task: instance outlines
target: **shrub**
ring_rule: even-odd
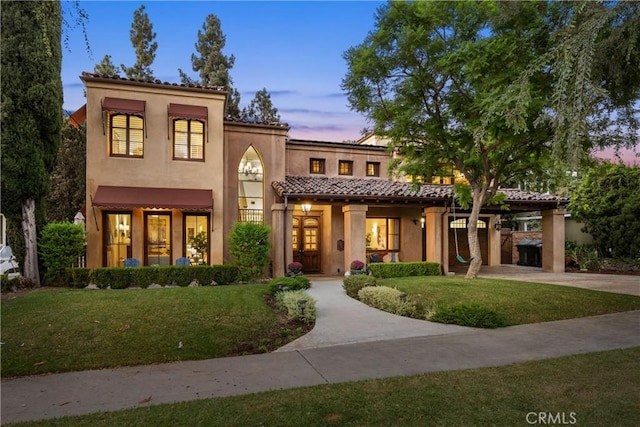
[[[496,312],[478,304],[461,304],[457,305],[447,306],[438,308],[430,315],[428,320],[441,323],[481,328],[495,328],[508,326],[508,323],[502,315]]]
[[[314,323],[316,319],[316,315],[315,300],[308,294],[302,290],[278,292],[276,296],[276,301],[279,307],[286,311],[289,319],[302,321],[308,324]]]
[[[368,265],[369,272],[374,276],[380,278],[402,277],[421,276],[432,276],[441,274],[440,265],[439,263],[431,262],[399,262],[397,263],[373,263]]]
[[[355,260],[351,262],[350,267],[351,270],[363,270],[365,266],[365,263],[359,260]]]
[[[43,230],[39,243],[39,248],[41,253],[43,265],[48,269],[45,277],[45,281],[55,284],[61,284],[64,276],[65,269],[72,266],[78,257],[83,254],[85,238],[82,226],[66,222],[53,222],[46,225]]]
[[[82,288],[86,287],[89,283],[90,273],[91,270],[87,268],[78,268],[74,267],[65,269],[64,274],[62,281],[60,285],[69,287],[74,288]]]
[[[343,287],[348,296],[352,297],[357,299],[359,290],[365,287],[370,286],[377,286],[377,280],[375,277],[366,275],[354,275],[350,276],[345,276],[343,283]]]
[[[384,286],[377,286],[375,287],[363,287],[358,293],[359,299],[365,304],[390,313],[404,316],[415,317],[416,313],[416,307],[414,303],[406,300],[406,295],[397,289]]]
[[[259,224],[236,222],[233,226],[229,235],[229,239],[230,253],[234,259],[234,264],[239,268],[239,280],[246,281],[264,277],[264,271],[268,263],[270,228]]]
[[[91,271],[89,281],[102,289],[109,287],[112,289],[123,289],[135,284],[133,277],[133,272],[137,269],[128,268],[109,267],[105,268],[98,268]]]
[[[288,275],[291,277],[295,277],[302,274],[303,265],[299,262],[292,262],[287,265],[288,270]]]
[[[298,276],[294,277],[280,277],[272,279],[269,284],[269,290],[272,295],[275,295],[281,291],[286,287],[289,291],[298,290],[302,290],[310,288],[311,284],[309,279],[303,276]]]

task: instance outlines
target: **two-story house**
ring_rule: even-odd
[[[452,211],[452,186],[432,183],[415,190],[410,183],[390,178],[387,172],[390,156],[385,147],[368,137],[355,144],[288,139],[289,126],[228,120],[224,115],[227,94],[221,88],[138,81],[87,73],[80,76],[86,88],[87,158],[86,185],[87,266],[122,266],[126,258],[137,258],[142,265],[171,265],[184,256],[194,263],[219,264],[229,260],[227,236],[235,221],[252,221],[271,227],[271,262],[273,275],[284,275],[288,262],[301,261],[307,273],[342,274],[353,260],[408,261],[430,260],[442,263],[444,271],[466,247],[466,213]],[[542,266],[554,272],[564,268],[564,219],[555,196],[504,189],[512,212],[542,210],[545,244]],[[500,263],[500,212],[486,208],[481,214],[480,237],[484,263],[493,265]]]

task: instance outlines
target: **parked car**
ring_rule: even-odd
[[[10,246],[6,246],[2,245],[0,248],[0,275],[6,275],[7,278],[11,279],[19,277],[21,276],[19,264],[13,254]]]

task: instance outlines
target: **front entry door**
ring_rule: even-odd
[[[320,254],[321,245],[320,220],[318,217],[299,216],[293,216],[293,232],[292,236],[293,254],[294,261],[300,262],[303,266],[303,272],[308,273],[316,273],[321,271]]]

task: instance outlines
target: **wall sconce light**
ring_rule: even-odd
[[[502,225],[500,221],[499,221],[494,224],[494,226],[495,230],[500,231],[502,227]]]
[[[312,205],[310,204],[302,204],[301,207],[302,210],[305,214],[306,215],[311,211]]]

